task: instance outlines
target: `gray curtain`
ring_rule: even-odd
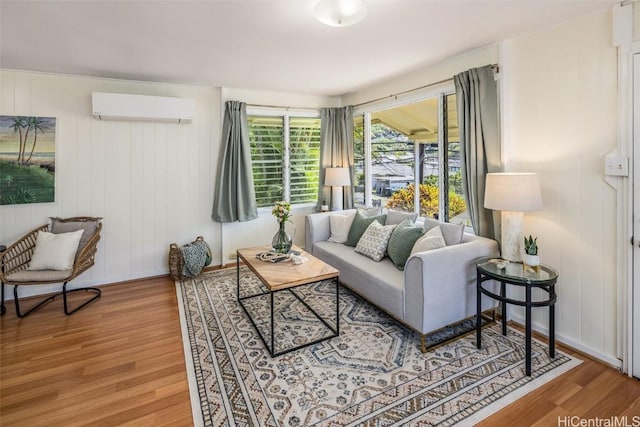
[[[321,108],[320,163],[320,169],[318,199],[318,209],[326,200],[326,204],[331,204],[331,187],[324,186],[325,172],[326,167],[349,167],[351,179],[353,180],[354,148],[353,131],[353,106],[345,106],[347,107],[327,108]],[[343,189],[343,203],[344,209],[348,209],[352,208],[354,199],[353,186],[345,186]],[[330,209],[334,206],[330,205]]]
[[[485,177],[488,172],[499,172],[501,168],[501,145],[498,118],[498,110],[497,89],[491,65],[465,71],[455,76],[454,79],[456,90],[459,129],[461,148],[461,166],[463,186],[463,190],[474,232],[478,235],[495,239],[499,234],[499,214],[484,208]]]
[[[253,180],[251,155],[246,108],[246,103],[235,101],[226,101],[221,146],[221,155],[218,170],[218,177],[215,189],[212,217],[213,221],[222,222],[247,221],[258,218],[254,185]]]

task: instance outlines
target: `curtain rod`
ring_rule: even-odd
[[[415,88],[404,91],[398,93],[385,96],[368,101],[352,105],[356,107],[380,101],[385,99],[392,98],[414,92],[448,82],[453,80],[453,78],[446,79],[431,83]],[[247,107],[283,109],[286,111],[293,110],[311,110],[316,111],[320,108],[308,107],[286,106],[262,104],[252,104],[246,103]],[[490,64],[496,73],[500,72],[498,64]],[[640,1],[640,0],[631,0],[634,1]]]
[[[620,6],[624,6],[629,5],[631,4],[640,2],[640,0],[624,0],[620,2]]]
[[[352,105],[355,107],[359,107],[365,105],[392,98],[396,98],[399,96],[418,91],[452,81],[453,77],[435,82],[430,83],[419,87],[407,90],[394,94],[392,94],[367,101]],[[499,73],[499,68],[498,64],[491,64],[491,66],[494,70],[494,72]],[[636,1],[640,1],[640,0],[633,0]]]
[[[270,108],[283,110],[287,111],[292,110],[309,110],[316,111],[320,109],[320,107],[314,108],[316,107],[309,107],[287,106],[276,105],[258,104],[252,104],[246,103],[247,107],[260,108]]]

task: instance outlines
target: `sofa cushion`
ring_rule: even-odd
[[[425,232],[423,227],[416,226],[411,218],[407,218],[395,227],[390,237],[387,249],[389,257],[396,267],[401,270],[404,270],[404,266],[411,253],[415,243]]]
[[[355,252],[366,256],[378,262],[384,258],[389,240],[392,233],[396,226],[394,225],[389,225],[383,226],[376,220],[371,223],[361,237],[355,248]]]
[[[363,216],[368,217],[377,216],[382,215],[382,209],[379,207],[372,207],[368,208],[358,208],[356,212],[360,212]]]
[[[399,224],[406,219],[410,219],[414,224],[418,214],[417,213],[401,211],[393,210],[388,210],[387,213],[387,217],[385,223],[387,225]]]
[[[347,241],[348,235],[356,213],[355,212],[346,215],[336,214],[332,214],[329,216],[330,224],[330,236],[328,241],[335,243],[344,243]]]
[[[341,244],[337,244],[326,241],[320,241],[313,244],[313,254],[340,271],[340,281],[357,293],[363,296],[369,301],[387,311],[398,319],[403,320],[404,310],[404,279],[403,272],[396,269],[389,258],[385,258],[378,262],[356,253],[353,248]]]
[[[456,224],[445,222],[441,222],[432,218],[426,217],[424,219],[424,227],[427,232],[434,227],[439,226],[442,232],[445,241],[448,246],[462,243],[464,232],[464,225],[460,224]]]
[[[433,227],[421,237],[416,241],[411,251],[411,256],[415,253],[427,251],[441,248],[446,246],[442,231],[440,227]]]
[[[347,240],[344,244],[348,246],[355,247],[363,234],[371,223],[377,220],[380,224],[385,225],[386,215],[365,216],[359,209],[355,216],[350,229]]]

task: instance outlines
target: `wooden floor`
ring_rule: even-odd
[[[73,426],[80,425],[103,426],[190,426],[192,422],[175,289],[171,279],[159,278],[102,287],[102,298],[71,316],[65,316],[62,311],[62,301],[57,299],[25,319],[16,319],[12,300],[0,322],[0,426]],[[558,417],[604,418],[628,416],[628,422],[640,414],[640,382],[618,373],[613,369],[586,358],[583,364],[531,393],[479,424],[483,426],[559,426]]]

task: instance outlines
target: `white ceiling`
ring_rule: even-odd
[[[0,0],[0,67],[5,68],[137,80],[268,90],[309,94],[336,95],[348,93],[474,48],[557,24],[591,12],[608,8],[615,0],[365,0],[368,9],[365,19],[352,27],[338,28],[325,26],[314,19],[310,11],[317,0],[217,0],[67,1],[60,0],[30,1]]]

